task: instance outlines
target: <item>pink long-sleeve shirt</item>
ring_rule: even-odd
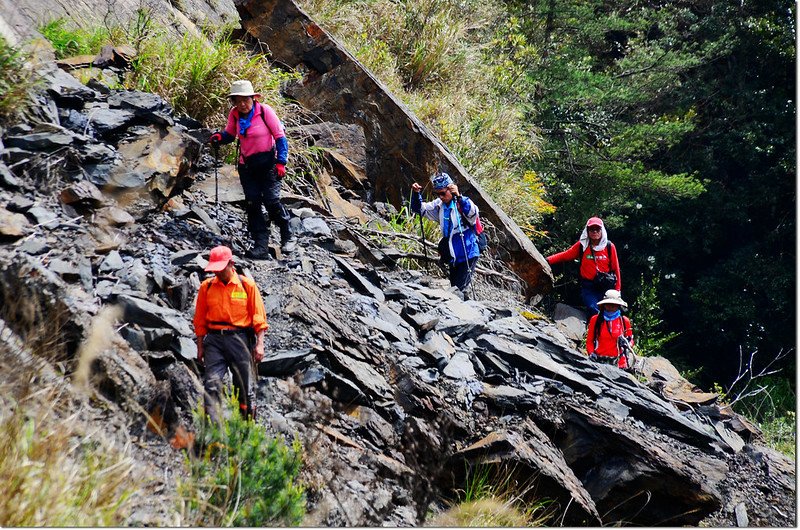
[[[273,109],[269,106],[256,101],[255,108],[250,127],[246,130],[246,136],[238,136],[239,122],[238,112],[234,107],[230,112],[225,130],[229,135],[240,138],[240,163],[243,163],[245,158],[258,153],[268,152],[274,148],[275,140],[285,136],[284,128]],[[261,116],[263,110],[263,120]]]

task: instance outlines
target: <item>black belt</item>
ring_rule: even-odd
[[[246,332],[249,328],[235,328],[233,329],[208,329],[207,332],[208,334],[217,335],[229,335],[233,334]]]
[[[596,363],[597,362],[603,364],[616,365],[618,364],[619,356],[605,356],[597,355]]]

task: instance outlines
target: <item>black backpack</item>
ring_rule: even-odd
[[[593,342],[595,351],[596,351],[598,346],[599,340],[599,335],[601,328],[602,324],[604,320],[601,313],[599,313],[596,319],[594,329],[594,338]],[[627,338],[626,335],[629,328],[627,327],[625,317],[620,315],[619,319],[622,319],[622,328],[623,326],[622,336]]]

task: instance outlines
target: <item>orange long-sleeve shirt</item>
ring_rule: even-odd
[[[194,319],[195,332],[198,337],[206,336],[209,328],[214,329],[237,327],[252,327],[256,333],[267,329],[266,313],[259,290],[254,281],[249,278],[235,274],[226,285],[215,277],[204,281],[201,285],[197,298]]]

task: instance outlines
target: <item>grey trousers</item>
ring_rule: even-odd
[[[210,334],[206,335],[203,340],[205,373],[204,374],[204,402],[206,411],[213,421],[220,422],[222,417],[221,408],[221,402],[223,379],[229,368],[231,372],[233,385],[237,392],[240,411],[244,417],[255,418],[255,386],[250,347],[246,333],[240,332],[226,335]]]

